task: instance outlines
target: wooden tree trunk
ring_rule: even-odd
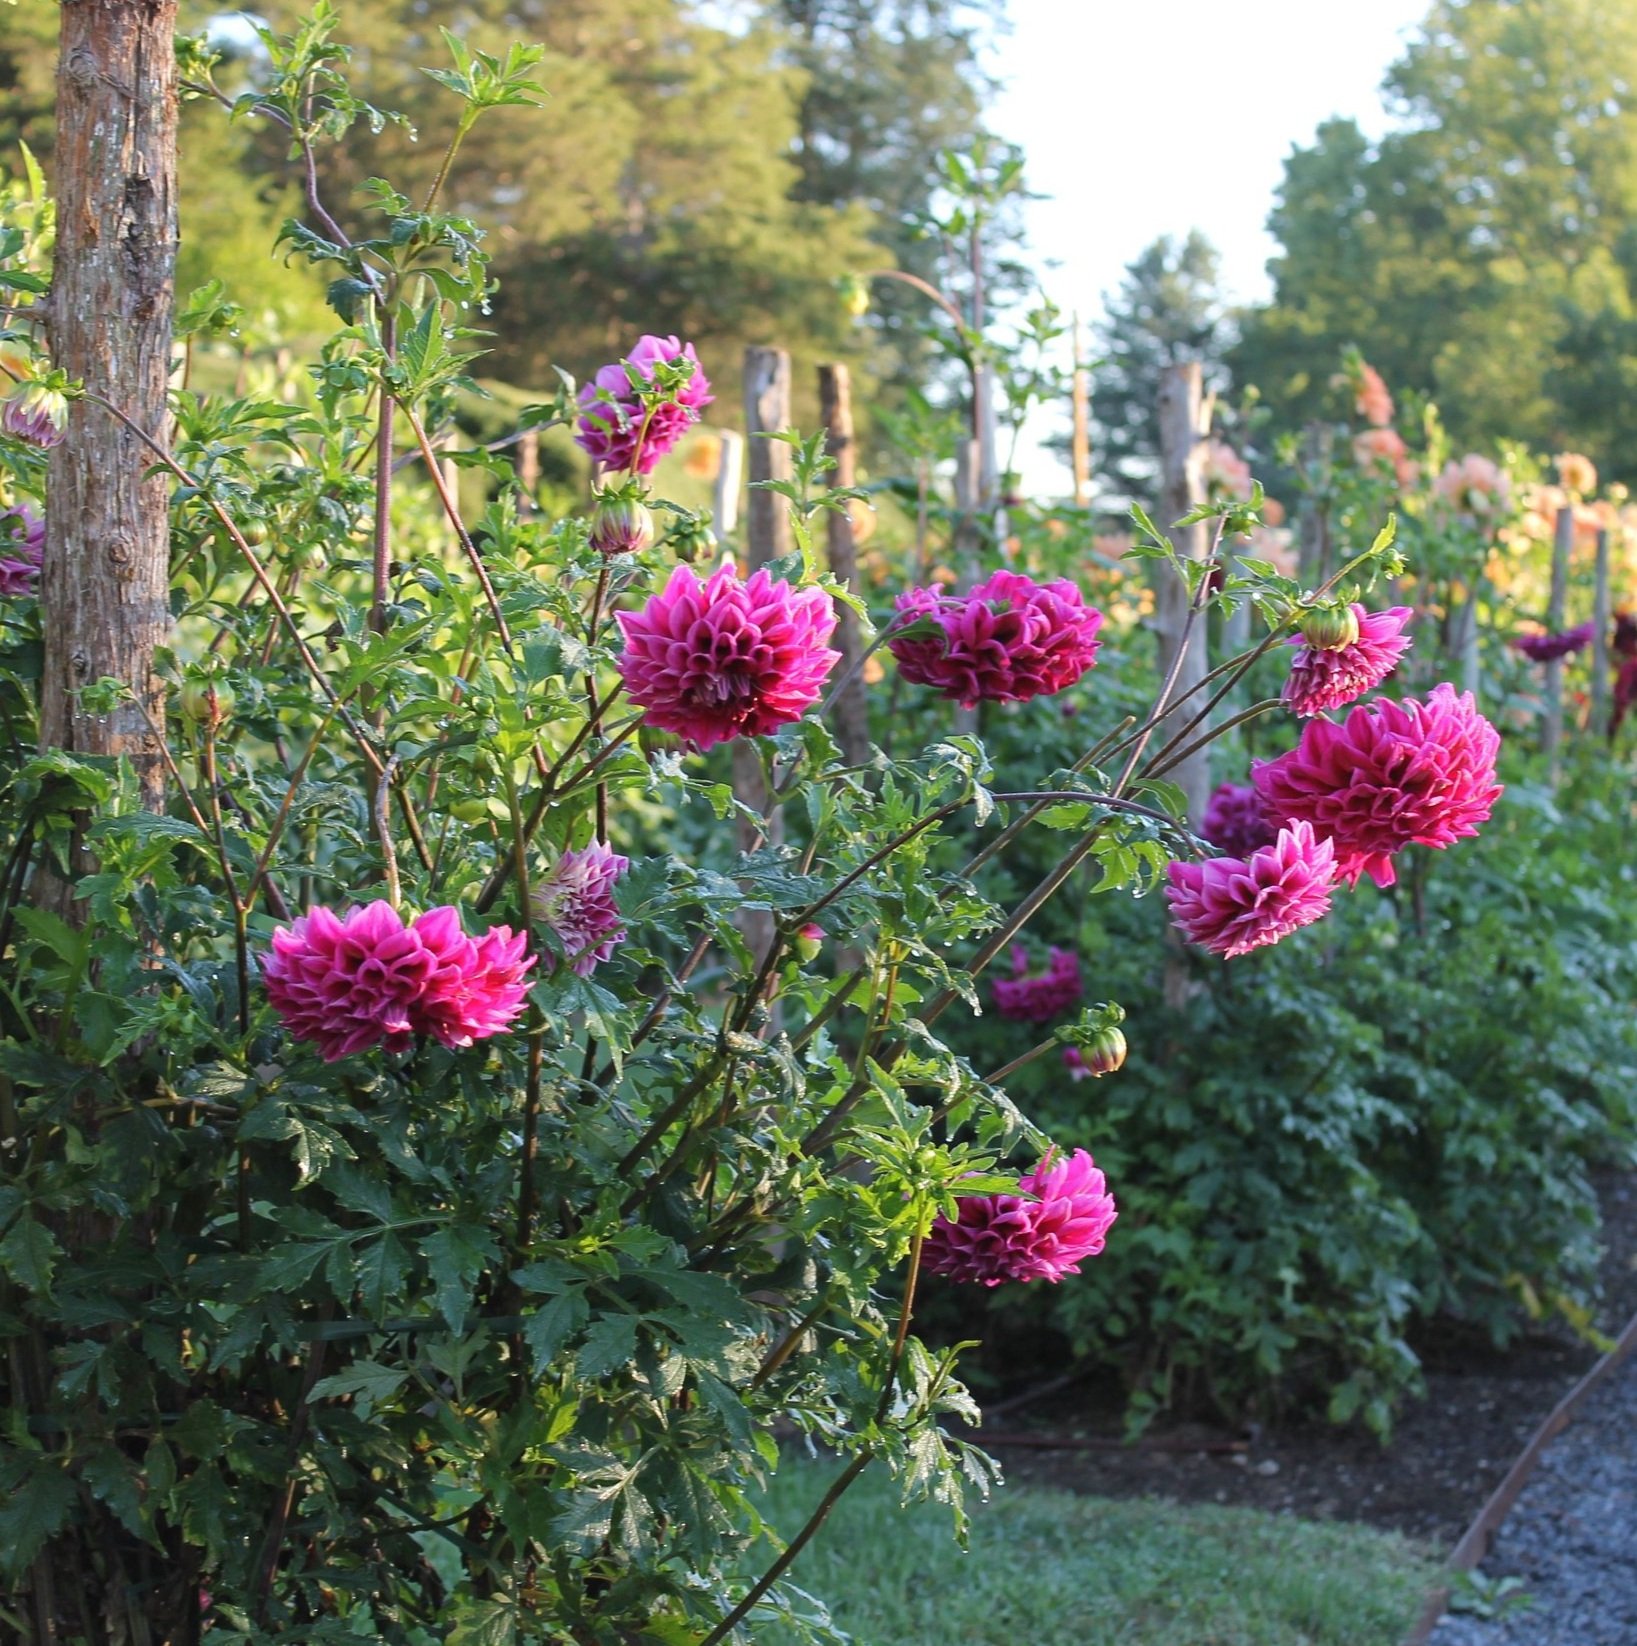
[[[857,615],[848,605],[840,604],[835,644],[842,657],[837,669],[842,678],[830,716],[844,758],[849,765],[865,764],[871,754],[864,680],[857,668],[864,648]],[[856,484],[856,458],[848,368],[841,364],[824,364],[818,368],[821,415],[827,434],[827,452],[838,465],[830,478],[834,487],[849,488]],[[854,593],[858,592],[857,552],[851,514],[844,508],[826,513],[828,563],[831,574]]]
[[[177,244],[176,178],[177,95],[174,52],[175,0],[62,0],[56,115],[57,240],[49,315],[52,361],[113,404],[160,445],[168,444],[166,394],[171,351],[174,264]],[[44,642],[40,735],[42,747],[130,758],[149,810],[164,804],[164,689],[154,670],[154,653],[168,632],[168,486],[163,475],[150,474],[154,453],[108,412],[84,400],[71,408],[66,437],[52,454],[41,596]],[[135,697],[106,716],[87,712],[75,701],[77,690],[107,676],[125,682]]]
[[[757,436],[790,427],[791,365],[787,351],[748,346],[744,359],[744,391],[750,480],[789,480],[793,474],[793,454],[787,444]],[[751,489],[745,514],[746,575],[794,548],[787,499],[774,491]],[[736,739],[732,751],[733,790],[738,801],[760,815],[768,812],[770,798],[758,750],[749,739]],[[743,909],[738,925],[754,955],[764,957],[774,940],[774,919],[769,911]],[[750,850],[762,839],[776,847],[783,839],[783,817],[775,810],[767,818],[765,831],[744,816],[737,821],[739,849]]]

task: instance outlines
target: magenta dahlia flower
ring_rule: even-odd
[[[1413,615],[1410,608],[1396,607],[1371,614],[1361,605],[1354,602],[1351,609],[1358,622],[1358,639],[1336,650],[1321,649],[1296,638],[1289,643],[1297,648],[1282,693],[1283,703],[1298,715],[1311,716],[1345,705],[1376,687],[1392,673],[1412,642],[1403,631]]]
[[[1277,831],[1267,817],[1260,798],[1253,785],[1224,782],[1216,787],[1207,801],[1200,829],[1201,836],[1224,856],[1244,857],[1275,840]]]
[[[33,593],[42,566],[45,528],[43,521],[27,503],[19,501],[0,514],[0,597],[17,597]]]
[[[681,735],[702,751],[733,737],[765,734],[799,718],[820,697],[824,681],[841,655],[826,644],[838,620],[830,595],[815,587],[798,589],[760,569],[742,584],[731,564],[720,568],[703,586],[690,568],[678,565],[665,588],[638,612],[617,614],[626,642],[620,665],[627,694],[655,727]]]
[[[1329,840],[1316,838],[1310,824],[1298,821],[1280,830],[1275,842],[1243,857],[1222,857],[1199,863],[1176,861],[1168,865],[1166,895],[1174,923],[1189,941],[1229,959],[1272,944],[1329,913],[1336,874],[1335,852]]]
[[[1596,623],[1590,621],[1570,629],[1556,633],[1522,634],[1514,637],[1512,645],[1534,662],[1548,663],[1576,653],[1592,643],[1596,635]]]
[[[1308,720],[1297,747],[1272,761],[1254,761],[1253,781],[1270,815],[1281,824],[1302,820],[1333,845],[1338,877],[1354,885],[1366,873],[1383,888],[1395,882],[1392,854],[1413,842],[1441,849],[1475,834],[1503,790],[1494,777],[1500,737],[1470,696],[1445,683],[1436,686],[1425,702],[1380,700],[1354,708],[1344,721]]]
[[[614,899],[614,885],[629,867],[629,859],[612,851],[605,843],[594,841],[582,850],[564,850],[545,878],[534,888],[531,899],[536,916],[553,929],[574,972],[589,977],[599,963],[609,960],[626,933]]]
[[[677,338],[645,334],[622,361],[602,367],[580,390],[576,441],[602,468],[645,475],[671,450],[714,397],[691,343],[684,344]],[[656,384],[660,367],[685,365],[692,369],[684,381],[671,389]]]
[[[1086,606],[1078,587],[1064,578],[1042,585],[1019,573],[1002,569],[961,597],[933,588],[914,588],[897,596],[895,628],[907,629],[925,619],[940,630],[887,641],[905,680],[930,686],[967,709],[982,701],[1023,701],[1057,692],[1077,682],[1094,664],[1103,615],[1097,608]]]
[[[1054,946],[1050,948],[1045,971],[1031,974],[1027,951],[1019,944],[1011,950],[1012,979],[997,979],[994,985],[996,1007],[1003,1017],[1022,1022],[1043,1023],[1071,1008],[1083,997],[1079,958],[1074,952]]]
[[[327,1062],[380,1043],[395,1052],[408,1048],[415,1034],[427,1034],[454,1048],[503,1030],[521,1010],[525,986],[521,979],[534,960],[522,954],[525,938],[499,926],[475,941],[463,934],[457,911],[447,907],[429,910],[408,925],[387,901],[351,908],[341,919],[322,906],[273,933],[272,948],[261,964],[268,997],[292,1034],[315,1044]]]
[[[962,1197],[957,1204],[957,1220],[937,1216],[923,1246],[923,1266],[954,1281],[979,1283],[992,1287],[1007,1281],[1059,1280],[1066,1274],[1078,1274],[1080,1260],[1099,1254],[1118,1212],[1113,1197],[1106,1192],[1105,1178],[1087,1151],[1079,1150],[1054,1167],[1048,1157],[1035,1172],[1020,1177],[1017,1194]]]
[[[445,905],[420,914],[411,928],[436,965],[410,1012],[414,1031],[431,1036],[448,1048],[461,1048],[504,1031],[522,1010],[528,984],[523,980],[535,959],[525,954],[527,934],[496,926],[475,939],[465,935],[457,909]]]

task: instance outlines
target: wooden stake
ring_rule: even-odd
[[[1564,627],[1569,565],[1575,531],[1575,519],[1572,503],[1559,509],[1556,519],[1546,628],[1554,635]],[[1560,776],[1563,725],[1562,658],[1557,658],[1546,665],[1543,743],[1549,783],[1555,786]]]
[[[745,349],[743,376],[749,474],[752,481],[787,480],[793,476],[793,457],[788,444],[758,436],[787,429],[791,422],[791,363],[787,351],[752,346]],[[745,576],[793,549],[787,499],[774,491],[751,489],[745,513]],[[759,817],[769,812],[770,795],[758,750],[751,739],[735,739],[732,756],[733,790],[738,801]],[[766,956],[774,938],[774,919],[769,911],[744,909],[737,923],[758,963]],[[740,851],[753,850],[760,842],[775,848],[783,842],[783,815],[773,809],[764,831],[751,817],[740,817],[735,826]]]
[[[1089,373],[1084,365],[1080,319],[1076,312],[1072,324],[1073,368],[1071,382],[1071,409],[1072,413],[1071,458],[1074,505],[1083,508],[1089,503]]]
[[[1593,679],[1591,701],[1591,722],[1595,735],[1604,735],[1610,706],[1609,643],[1612,614],[1609,559],[1610,555],[1610,532],[1606,528],[1598,530],[1594,576],[1594,632],[1592,654]]]
[[[861,674],[854,672],[864,649],[857,614],[840,603],[835,645],[842,655],[837,669],[847,680],[838,691],[831,711],[834,730],[847,765],[859,765],[870,759],[870,745],[865,688]],[[848,367],[840,363],[819,365],[818,378],[821,415],[826,431],[826,449],[837,465],[829,480],[838,489],[856,485],[856,457]],[[851,516],[844,508],[826,514],[827,550],[830,574],[856,594],[859,587],[855,538]]]

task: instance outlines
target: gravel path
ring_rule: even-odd
[[[1517,1578],[1532,1602],[1525,1607],[1509,1597],[1497,1598],[1494,1617],[1448,1613],[1431,1636],[1431,1646],[1637,1646],[1637,1355],[1633,1355],[1595,1387],[1568,1427],[1552,1440],[1505,1521],[1481,1570],[1481,1593],[1493,1594],[1503,1579]]]

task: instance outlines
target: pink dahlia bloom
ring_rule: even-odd
[[[1413,842],[1441,849],[1476,833],[1503,789],[1494,779],[1499,733],[1478,711],[1471,696],[1446,683],[1436,686],[1425,702],[1380,700],[1354,708],[1341,724],[1318,718],[1306,723],[1297,747],[1274,760],[1254,762],[1253,781],[1270,815],[1282,824],[1304,820],[1334,846],[1337,875],[1352,885],[1367,872],[1379,887],[1396,882],[1392,854]]]
[[[1027,952],[1020,944],[1011,950],[1013,978],[996,980],[994,987],[996,1006],[1002,1016],[1020,1022],[1043,1023],[1073,1007],[1084,995],[1079,959],[1075,952],[1054,946],[1050,948],[1045,971],[1031,975]]]
[[[1353,441],[1354,461],[1364,469],[1379,467],[1390,468],[1399,487],[1411,487],[1419,478],[1419,466],[1409,457],[1407,445],[1397,431],[1389,427],[1373,427],[1361,432]]]
[[[1078,1150],[1054,1167],[1048,1157],[1035,1172],[1020,1177],[1017,1193],[960,1198],[955,1222],[939,1214],[925,1241],[922,1260],[927,1269],[956,1281],[980,1283],[992,1287],[1007,1281],[1060,1280],[1065,1274],[1077,1274],[1082,1259],[1100,1254],[1117,1213],[1115,1201],[1106,1191],[1105,1177],[1085,1150]]]
[[[582,850],[565,850],[531,895],[535,914],[555,932],[575,973],[589,977],[599,963],[609,960],[626,933],[614,899],[614,885],[629,867],[629,859],[612,851],[605,843],[594,841]]]
[[[1380,373],[1368,364],[1362,364],[1355,401],[1357,412],[1375,427],[1385,427],[1392,422],[1394,411],[1393,399]]]
[[[676,338],[644,334],[625,359],[603,367],[580,389],[576,441],[602,468],[645,475],[672,449],[713,398],[693,346]],[[675,390],[645,389],[632,384],[632,372],[647,385],[654,385],[658,367],[685,362],[692,368],[690,376]]]
[[[1359,639],[1337,650],[1324,650],[1293,639],[1296,650],[1282,693],[1284,703],[1298,715],[1311,716],[1349,703],[1376,687],[1393,672],[1412,642],[1403,631],[1413,615],[1411,608],[1397,607],[1370,614],[1361,604],[1353,603],[1351,609],[1359,624]]]
[[[0,597],[15,597],[32,594],[42,565],[45,529],[44,523],[26,502],[19,502],[0,515]]]
[[[1576,653],[1592,643],[1596,634],[1596,622],[1588,622],[1574,628],[1556,633],[1522,634],[1514,637],[1512,645],[1534,662],[1548,663]]]
[[[407,1049],[416,1033],[430,1034],[448,1046],[463,1046],[503,1030],[520,1011],[525,987],[520,979],[534,961],[522,955],[524,938],[501,926],[474,941],[462,932],[457,911],[447,907],[427,911],[409,926],[385,900],[349,909],[343,918],[320,906],[275,933],[261,968],[269,999],[292,1034],[315,1044],[327,1062],[380,1043],[392,1052]]]
[[[895,628],[907,628],[925,619],[941,632],[889,639],[888,644],[906,681],[930,686],[967,709],[982,701],[1026,701],[1063,690],[1077,681],[1094,665],[1103,614],[1085,604],[1078,587],[1064,578],[1042,585],[1019,573],[1002,569],[961,597],[932,588],[910,589],[897,597]]]
[[[535,959],[525,954],[526,933],[496,926],[475,939],[465,935],[457,909],[444,905],[421,914],[411,929],[436,964],[433,973],[410,1011],[414,1031],[433,1037],[446,1047],[461,1048],[504,1031],[522,1010],[528,984],[523,980]]]
[[[1493,461],[1477,454],[1468,454],[1461,459],[1449,461],[1434,483],[1434,494],[1462,513],[1481,520],[1503,513],[1509,508],[1511,500],[1510,480]]]
[[[655,727],[680,734],[702,751],[733,737],[766,734],[798,718],[820,698],[824,681],[841,655],[826,644],[837,622],[830,596],[818,588],[798,589],[759,570],[743,584],[731,564],[720,569],[702,586],[690,567],[678,565],[664,590],[638,612],[617,614],[626,642],[620,665],[628,695]]]
[[[1244,857],[1222,857],[1199,863],[1175,861],[1168,866],[1167,897],[1174,923],[1191,942],[1229,959],[1272,944],[1329,913],[1336,874],[1335,854],[1330,841],[1316,838],[1309,823],[1296,822],[1280,830],[1275,842]]]
[[[1208,799],[1201,825],[1201,835],[1224,856],[1245,857],[1259,848],[1274,843],[1277,831],[1266,816],[1260,797],[1252,785],[1226,782],[1219,785]]]
[[[1203,477],[1208,491],[1213,499],[1224,498],[1248,500],[1253,490],[1253,478],[1248,463],[1224,441],[1214,438],[1206,442],[1204,452]]]

